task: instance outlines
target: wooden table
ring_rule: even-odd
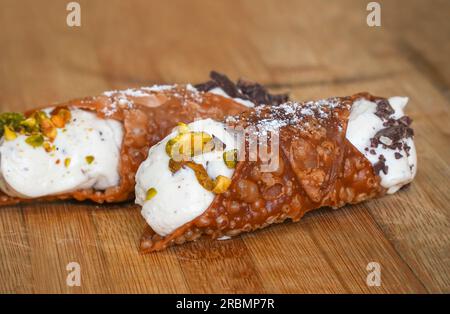
[[[210,69],[222,71],[234,78],[241,76],[260,81],[278,91],[290,91],[294,99],[303,100],[368,91],[382,96],[405,95],[410,97],[408,112],[414,119],[420,171],[411,187],[394,195],[335,211],[326,209],[314,211],[298,223],[286,223],[223,242],[200,241],[142,257],[137,250],[137,242],[144,225],[138,208],[131,204],[108,206],[70,202],[12,206],[0,209],[0,292],[70,293],[113,292],[117,293],[294,292],[375,293],[450,292],[450,279],[449,166],[450,40],[450,1],[390,1],[382,3],[382,27],[367,27],[367,1],[236,1],[232,0],[164,1],[80,1],[82,26],[71,28],[66,25],[66,3],[62,1],[1,1],[0,5],[0,102],[2,111],[18,110],[81,96],[98,94],[106,90],[162,83],[204,81]],[[81,267],[81,287],[68,287],[66,264],[76,261]],[[374,261],[381,265],[381,287],[366,285],[367,264]]]

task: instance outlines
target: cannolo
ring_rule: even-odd
[[[169,246],[195,240],[205,236],[215,239],[225,239],[290,219],[297,222],[306,212],[322,207],[337,208],[395,192],[412,181],[416,173],[417,165],[411,120],[403,111],[408,99],[404,97],[381,98],[365,93],[302,103],[290,102],[277,106],[261,105],[238,115],[230,116],[222,120],[206,119],[178,126],[173,132],[151,148],[147,158],[140,166],[136,175],[136,203],[142,206],[141,212],[147,223],[145,230],[140,242],[140,251],[144,253],[161,250]]]
[[[199,118],[221,119],[227,115],[243,112],[267,99],[273,104],[285,101],[287,95],[271,96],[260,84],[240,82],[235,84],[225,76],[212,71],[210,80],[205,84],[199,84],[197,88],[191,85],[166,85],[106,92],[98,96],[75,100],[23,113],[4,113],[0,115],[0,205],[12,204],[26,201],[62,199],[91,200],[99,203],[124,201],[133,198],[136,171],[141,162],[146,159],[149,148],[165,137],[179,121],[190,122]]]

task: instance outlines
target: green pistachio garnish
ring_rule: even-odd
[[[223,159],[225,164],[228,168],[233,169],[236,167],[237,161],[237,149],[232,149],[234,150],[225,151],[223,154]]]
[[[198,164],[192,161],[192,157],[216,150],[222,150],[225,145],[217,138],[207,133],[190,131],[188,126],[183,123],[178,123],[178,135],[171,139],[166,143],[165,150],[170,159],[168,164],[170,172],[175,173],[184,167],[188,167],[194,171],[197,180],[203,188],[216,194],[224,193],[229,187],[231,183],[231,179],[221,175],[217,176],[214,180],[210,178],[205,168],[202,164]],[[232,150],[227,153],[232,155],[229,159],[225,152],[223,157],[226,164],[230,169],[235,167],[236,161],[230,163],[229,160],[236,160],[236,150]],[[150,192],[151,188],[147,194]]]
[[[189,157],[193,157],[203,153],[211,151],[214,147],[213,138],[212,136],[204,132],[189,132],[180,134],[173,138],[168,141],[166,145],[166,152],[170,157],[178,159],[189,159]]]
[[[172,173],[176,173],[178,171],[184,166],[188,167],[194,171],[196,178],[200,185],[207,190],[212,192],[216,194],[220,194],[225,192],[229,187],[231,183],[231,179],[221,175],[217,176],[214,180],[211,179],[203,165],[196,163],[192,161],[175,161],[171,158],[169,161],[169,168]]]
[[[95,157],[91,155],[87,156],[86,155],[85,159],[88,164],[90,164],[94,161]]]
[[[49,119],[49,118],[46,112],[42,111],[35,111],[32,116],[33,117],[37,120],[38,123],[42,122],[41,121]]]
[[[44,143],[44,137],[40,134],[36,134],[28,137],[25,141],[28,144],[35,148],[42,146]]]
[[[40,134],[52,141],[54,140],[57,134],[57,128],[62,128],[70,120],[71,116],[70,111],[65,108],[56,108],[50,118],[45,111],[36,111],[26,118],[22,113],[6,113],[0,114],[0,137],[7,133],[7,141],[15,138],[16,133],[29,136],[34,136]],[[32,137],[28,143],[35,147],[40,146],[40,138],[36,137]]]
[[[35,118],[31,117],[20,122],[20,125],[24,127],[25,131],[31,132],[36,131],[38,131],[38,127],[39,127],[37,122]]]
[[[154,188],[149,188],[147,191],[146,195],[146,199],[147,201],[151,199],[157,194],[157,190]]]
[[[69,110],[68,109],[63,107],[64,108],[59,108],[52,112],[51,114],[51,118],[50,118],[53,124],[58,128],[64,128],[67,122],[68,123],[69,122],[71,118],[71,114]]]
[[[4,125],[3,129],[4,131],[4,136],[7,141],[9,141],[13,140],[18,137],[17,136],[15,132],[8,127],[9,126]]]
[[[187,124],[183,123],[184,122],[179,122],[178,125],[178,132],[181,134],[189,132],[190,130]]]
[[[5,129],[4,127],[7,126],[11,131],[18,132],[20,128],[20,124],[25,118],[22,114],[18,113],[15,113],[8,112],[0,114],[0,136],[3,136]]]
[[[57,148],[49,142],[45,142],[44,141],[43,146],[46,152],[50,153],[51,152],[55,150]]]
[[[216,194],[220,194],[226,192],[229,187],[231,184],[231,179],[227,177],[220,175],[216,177],[214,181],[214,187],[212,191],[213,192]]]

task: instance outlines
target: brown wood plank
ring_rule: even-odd
[[[33,275],[31,270],[30,255],[32,249],[28,240],[28,231],[24,221],[22,209],[15,206],[2,208],[0,212],[0,284],[0,293],[22,293],[32,291],[32,285]]]

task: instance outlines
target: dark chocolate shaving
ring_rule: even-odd
[[[195,85],[195,88],[200,91],[204,91],[205,92],[213,89],[219,86],[217,84],[215,81],[211,80],[209,81]]]
[[[261,85],[255,82],[246,81],[241,79],[237,82],[237,86],[242,93],[255,103],[259,105],[261,104],[278,105],[287,102],[289,98],[288,94],[271,94]]]
[[[379,159],[373,166],[375,173],[378,174],[379,174],[381,170],[385,175],[388,173],[388,166],[385,164],[386,160],[384,156],[384,155],[381,154],[379,157]]]
[[[408,157],[410,156],[410,152],[409,154],[411,148],[408,144],[407,146],[407,143],[404,143],[403,146],[403,148]]]
[[[391,115],[395,112],[394,110],[387,99],[382,99],[377,102],[377,106],[375,114],[376,115],[382,119],[388,119],[390,115]]]
[[[200,84],[195,85],[195,88],[200,91],[207,92],[217,87],[221,88],[227,95],[233,98],[239,98],[250,101],[258,105],[279,105],[288,101],[289,99],[288,94],[281,94],[275,95],[271,94],[260,84],[243,80],[239,80],[236,84],[230,80],[227,76],[212,70],[210,76],[211,80]]]
[[[229,96],[233,98],[235,98],[241,96],[236,84],[231,81],[226,75],[213,71],[211,71],[210,76],[210,77],[213,81],[217,83],[218,87],[222,88],[223,91]]]
[[[406,126],[410,126],[412,122],[412,119],[408,116],[404,116],[400,118],[397,121],[402,124]]]
[[[390,148],[392,144],[398,142],[404,138],[411,137],[412,135],[409,128],[401,124],[398,125],[392,126],[383,129],[377,132],[374,137],[376,139],[380,142],[380,138],[383,137],[389,138],[392,142],[392,143],[388,145],[384,142],[381,142]]]
[[[399,159],[403,157],[403,155],[398,152],[395,152],[394,155],[396,159]]]
[[[375,148],[377,147],[379,143],[378,138],[374,137],[375,138],[371,138],[370,141],[370,147]]]
[[[375,148],[381,144],[385,148],[389,148],[395,150],[401,150],[403,147],[403,140],[410,137],[413,137],[414,133],[412,128],[410,126],[413,120],[407,116],[404,116],[398,119],[390,118],[388,117],[394,112],[387,100],[381,100],[377,102],[377,111],[375,114],[383,120],[383,125],[385,128],[377,132],[371,140],[371,147]]]

